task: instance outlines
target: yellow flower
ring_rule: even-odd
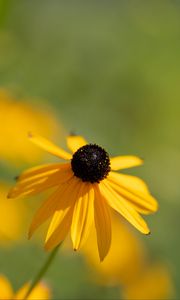
[[[1,190],[0,199],[0,244],[4,246],[11,245],[11,243],[15,241],[20,239],[20,237],[22,237],[24,233],[25,215],[27,215],[27,210],[24,204],[24,203],[18,201],[14,202],[14,201],[7,200],[7,196],[9,189],[9,185],[2,182],[0,182],[0,192]]]
[[[150,300],[170,299],[174,298],[174,290],[171,277],[167,267],[161,264],[155,264],[151,266],[150,266],[143,272],[142,272],[141,276],[135,278],[135,280],[130,284],[125,287],[123,293],[123,299],[146,300],[152,299]]]
[[[146,250],[143,244],[140,240],[126,223],[114,213],[111,214],[112,228],[112,241],[110,249],[108,254],[103,262],[99,262],[98,252],[95,246],[95,228],[93,228],[87,241],[82,248],[82,254],[84,255],[85,259],[92,270],[92,278],[100,284],[105,285],[109,284],[113,285],[126,284],[135,279],[142,270],[146,264],[147,256]]]
[[[0,276],[0,300],[22,300],[25,296],[28,290],[29,286],[29,284],[28,283],[23,286],[20,290],[15,293],[9,281],[5,276],[1,275]],[[45,284],[41,282],[35,287],[27,299],[28,300],[38,300],[36,299],[46,300],[50,299],[50,295],[51,296],[49,288]]]
[[[52,220],[47,233],[45,244],[45,248],[49,250],[53,248],[64,240],[70,230],[74,250],[78,250],[86,240],[89,234],[93,221],[95,223],[100,260],[102,261],[107,254],[111,244],[111,221],[109,208],[112,208],[127,220],[142,233],[149,234],[149,228],[139,213],[146,214],[157,211],[157,202],[150,194],[147,187],[143,181],[136,177],[116,173],[114,171],[140,165],[142,164],[142,160],[134,156],[121,156],[110,158],[106,151],[96,144],[87,144],[83,137],[79,136],[68,136],[67,140],[67,144],[73,155],[67,152],[42,137],[31,134],[29,136],[32,142],[59,158],[67,160],[69,162],[39,166],[26,171],[19,177],[17,184],[9,193],[9,197],[13,198],[18,196],[33,195],[52,187],[57,187],[56,191],[43,204],[37,212],[30,227],[29,236],[44,222],[52,216]]]
[[[99,262],[97,250],[95,247],[95,232],[93,231],[82,249],[82,252],[88,264],[92,269],[92,279],[96,281],[98,284],[105,285],[116,285],[121,287],[122,299],[149,300],[172,299],[174,294],[174,290],[171,275],[168,269],[165,265],[156,262],[152,264],[149,260],[147,250],[143,244],[134,233],[129,226],[114,214],[111,215],[112,222],[112,242],[110,250],[106,258],[103,262]]]
[[[54,115],[49,106],[44,106],[44,109],[42,109],[42,105],[38,106],[33,105],[29,102],[24,99],[16,100],[6,89],[0,89],[0,118],[2,126],[0,126],[0,156],[1,160],[12,163],[16,166],[20,163],[28,163],[37,162],[42,156],[42,152],[40,152],[38,148],[36,148],[29,144],[26,137],[29,130],[35,131],[42,135],[46,133],[48,137],[55,137],[62,131],[56,120]]]

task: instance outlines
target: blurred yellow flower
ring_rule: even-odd
[[[164,265],[160,264],[156,264],[151,266],[150,266],[145,269],[140,276],[135,277],[134,281],[130,284],[124,287],[123,298],[123,299],[127,299],[132,300],[130,299],[139,300],[159,300],[172,299],[174,295],[174,291],[172,281],[170,274],[168,270]]]
[[[12,287],[9,281],[5,276],[1,275],[0,276],[0,300],[23,300],[28,290],[29,286],[29,284],[28,283],[23,286],[19,291],[15,292],[14,292]],[[50,290],[47,286],[47,285],[41,282],[36,286],[28,297],[27,300],[47,300],[51,298],[51,295]]]
[[[29,163],[36,162],[42,157],[42,153],[36,148],[29,144],[27,140],[27,131],[33,130],[41,134],[45,134],[49,137],[53,138],[57,136],[62,130],[60,126],[56,120],[54,115],[50,108],[46,106],[36,106],[28,102],[23,99],[17,100],[5,89],[0,89],[0,118],[2,126],[0,126],[0,159],[17,165],[20,163]]]
[[[132,232],[130,227],[120,219],[117,215],[113,214],[112,217],[112,241],[110,250],[104,261],[100,263],[98,257],[98,253],[95,244],[95,230],[91,232],[88,240],[82,249],[82,252],[88,264],[92,270],[92,278],[98,283],[102,285],[116,285],[121,287],[122,299],[136,300],[150,300],[171,299],[173,292],[173,285],[170,273],[165,265],[159,264],[150,264],[147,251],[142,242],[137,237],[134,232]]]
[[[110,207],[119,213],[141,232],[145,234],[149,234],[149,229],[146,223],[139,213],[148,214],[157,211],[157,202],[150,194],[146,185],[142,180],[136,177],[127,175],[119,174],[113,171],[140,165],[142,164],[142,160],[134,156],[121,156],[110,158],[106,151],[96,144],[87,144],[83,137],[79,136],[68,136],[67,140],[67,144],[72,154],[65,151],[44,138],[30,134],[29,136],[32,142],[59,158],[69,161],[63,164],[59,163],[40,166],[31,169],[24,172],[18,179],[17,185],[9,191],[9,197],[14,198],[20,196],[33,195],[52,187],[57,187],[56,191],[43,204],[37,212],[34,218],[30,228],[29,236],[31,236],[37,228],[49,218],[53,217],[46,236],[45,248],[49,250],[53,248],[63,241],[70,230],[74,250],[78,250],[88,237],[92,225],[95,221],[98,248],[101,262],[109,251],[111,243],[111,226]]]
[[[142,242],[125,222],[113,213],[111,216],[112,224],[112,241],[111,246],[109,252],[104,261],[100,263],[99,261],[97,248],[95,246],[95,242],[96,238],[95,234],[95,230],[93,229],[90,235],[88,240],[82,248],[82,252],[88,264],[92,269],[93,274],[93,278],[100,283],[104,285],[109,284],[117,285],[122,284],[126,284],[140,274],[146,263],[146,256],[147,256],[145,248]]]
[[[18,201],[13,201],[9,199],[7,199],[8,189],[9,191],[9,185],[4,183],[0,182],[0,244],[3,245],[9,245],[13,242],[21,238],[24,233],[25,216],[27,215],[27,210],[22,202]]]

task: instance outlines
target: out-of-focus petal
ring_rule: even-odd
[[[10,283],[6,277],[2,275],[0,275],[0,300],[11,300],[13,296],[13,291]]]
[[[20,239],[22,239],[25,233],[25,228],[27,224],[26,220],[27,220],[28,211],[27,207],[23,201],[12,201],[8,199],[7,198],[8,191],[9,189],[9,185],[4,183],[5,182],[0,182],[0,245],[3,246],[10,246]]]
[[[135,277],[133,282],[129,283],[128,285],[124,287],[123,298],[123,299],[146,300],[150,300],[148,299],[154,300],[175,299],[174,296],[174,290],[170,273],[165,265],[157,264],[158,265],[148,266],[141,274],[141,276]]]
[[[39,284],[38,283],[27,298],[27,300],[47,300],[51,299],[51,292],[49,288],[45,283],[41,282]],[[13,298],[15,300],[21,300],[25,297],[29,287],[29,284],[27,283],[17,292]]]
[[[62,124],[58,121],[52,107],[44,103],[41,99],[36,99],[35,101],[31,101],[34,99],[16,99],[15,95],[11,94],[8,90],[0,88],[0,118],[2,126],[0,126],[0,156],[3,161],[7,163],[15,166],[19,168],[20,164],[24,165],[24,163],[29,164],[36,163],[40,161],[44,156],[45,158],[45,153],[37,147],[30,143],[27,137],[27,132],[29,131],[36,132],[43,136],[45,136],[49,139],[56,139],[58,138],[63,139],[64,135],[63,128]]]

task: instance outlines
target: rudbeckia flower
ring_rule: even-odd
[[[44,202],[35,215],[29,230],[29,237],[31,237],[35,230],[44,222],[52,216],[52,219],[47,234],[45,244],[45,248],[50,250],[62,242],[70,231],[74,250],[78,250],[86,240],[88,236],[93,223],[95,223],[98,248],[101,262],[108,253],[111,243],[111,226],[110,207],[116,211],[142,233],[149,234],[150,231],[146,223],[139,213],[148,214],[157,211],[157,202],[150,194],[146,185],[141,179],[131,176],[117,173],[115,171],[137,166],[142,164],[142,160],[135,156],[119,156],[110,158],[107,152],[101,147],[96,144],[89,144],[80,136],[67,136],[67,144],[72,153],[67,152],[40,136],[29,134],[30,140],[38,146],[59,158],[66,160],[67,162],[39,166],[26,171],[19,176],[17,184],[9,193],[10,198],[21,196],[33,195],[52,187],[56,187],[54,193]]]
[[[21,288],[16,292],[14,292],[12,287],[9,281],[5,276],[1,275],[0,276],[0,300],[12,300],[12,299],[16,300],[20,300],[24,299],[29,287],[29,284],[27,283]],[[50,294],[50,289],[44,283],[40,282],[33,290],[29,296],[28,296],[27,300],[35,300],[39,299],[46,300],[50,299],[51,293]]]

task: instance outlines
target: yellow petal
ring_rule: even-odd
[[[149,204],[144,201],[142,201],[142,200],[131,193],[130,193],[121,187],[115,184],[109,180],[108,182],[112,189],[116,191],[119,195],[129,202],[134,209],[138,212],[142,214],[148,214],[152,213],[151,207]],[[148,207],[150,206],[150,208]]]
[[[47,200],[43,202],[41,206],[37,211],[34,217],[30,227],[28,237],[31,238],[31,237],[37,228],[41,225],[49,218],[54,214],[59,204],[59,199],[61,199],[61,192],[62,194],[65,187],[63,186],[62,186],[58,188],[58,190],[53,193]]]
[[[113,190],[106,179],[100,185],[100,190],[102,194],[106,200],[109,205],[115,210],[119,213],[129,222],[136,228],[141,232],[145,234],[149,234],[151,232],[150,231],[146,223],[143,219],[127,201]]]
[[[81,181],[75,178],[74,177],[73,181],[61,196],[62,199],[62,203],[58,210],[57,209],[53,217],[47,232],[45,248],[48,250],[52,249],[62,241],[63,241],[67,234],[70,229],[72,218],[73,213],[74,205],[76,201],[80,195],[80,191]]]
[[[59,164],[58,167],[54,168],[52,165],[52,169],[47,170],[49,171],[44,171],[44,168],[42,168],[42,172],[41,173],[39,168],[39,172],[36,174],[30,175],[22,178],[21,176],[20,176],[14,189],[19,188],[23,188],[29,185],[31,185],[35,183],[39,180],[41,180],[45,178],[49,179],[53,176],[53,180],[57,177],[60,183],[61,181],[61,177],[65,177],[65,176],[70,170],[71,174],[73,174],[71,171],[71,167],[70,163],[65,163],[67,164]],[[32,172],[28,173],[31,174],[32,174]]]
[[[133,190],[138,191],[144,194],[150,194],[147,184],[141,179],[135,176],[122,174],[114,172],[110,172],[109,175],[111,176],[115,175],[114,177],[119,178],[118,183],[118,185],[120,181],[124,186],[128,187]],[[118,176],[116,177],[116,173]]]
[[[108,206],[99,190],[99,187],[101,184],[98,185],[94,185],[95,196],[94,207],[94,213],[95,223],[97,238],[100,261],[103,261],[109,251],[111,243],[111,221],[110,214]]]
[[[143,163],[142,159],[139,158],[135,156],[116,156],[118,157],[113,157],[110,159],[111,165],[111,169],[113,170],[117,170],[129,168],[141,165],[142,163],[143,165]]]
[[[1,275],[0,276],[0,300],[11,300],[13,296],[13,291],[11,286],[9,282],[6,278],[5,276]]]
[[[148,214],[157,211],[158,207],[158,205],[156,199],[151,196],[145,183],[140,179],[136,177],[122,174],[119,174],[114,172],[110,172],[108,177],[108,181],[112,188],[116,190],[116,192],[126,199],[137,211],[144,214]]]
[[[49,171],[46,173],[35,175],[31,177],[28,177],[22,180],[21,179],[18,181],[16,186],[11,189],[8,195],[8,198],[14,198],[18,197],[34,195],[41,192],[46,190],[52,187],[54,187],[67,181],[73,176],[73,173],[71,169],[70,164],[65,164],[65,166],[62,165],[62,167],[60,166],[58,171],[54,172],[54,171],[51,172]]]
[[[49,218],[58,210],[67,208],[70,204],[71,197],[67,198],[66,194],[70,192],[71,193],[73,193],[73,191],[76,186],[76,179],[75,181],[73,177],[72,179],[67,182],[60,185],[58,189],[45,201],[43,203],[36,213],[31,224],[29,232],[29,238],[30,238],[36,229]]]
[[[37,166],[31,168],[26,170],[19,175],[21,176],[18,176],[18,181],[21,180],[28,178],[30,178],[36,175],[43,174],[46,172],[50,171],[55,172],[60,168],[62,168],[62,166],[66,166],[68,164],[62,164],[58,163],[56,164],[49,164]]]
[[[81,136],[71,135],[67,137],[67,144],[68,148],[72,151],[72,153],[76,152],[78,149],[87,144],[86,140]]]
[[[93,222],[94,214],[94,191],[91,184],[87,183],[82,183],[82,188],[80,193],[80,197],[77,199],[75,204],[72,222],[71,229],[71,236],[74,250],[78,250],[84,243],[87,239]]]
[[[54,144],[46,139],[38,135],[35,135],[31,133],[29,133],[29,137],[32,142],[41,148],[50,153],[58,157],[66,160],[70,160],[72,158],[71,154],[70,154]]]
[[[17,185],[21,185],[21,187],[31,184],[35,183],[36,182],[41,179],[49,177],[49,175],[53,174],[57,172],[61,169],[60,165],[59,168],[54,169],[46,171],[47,172],[42,172],[38,174],[32,176],[28,176],[28,177],[21,179],[23,178],[19,178],[17,182]]]
[[[10,191],[8,195],[8,198],[15,198],[21,196],[25,194],[28,194],[34,191],[37,191],[38,194],[39,189],[38,189],[40,186],[43,187],[43,191],[44,190],[49,187],[46,184],[48,177],[43,177],[45,178],[40,178],[39,180],[35,180],[35,181],[29,184],[29,183],[24,185],[19,184],[17,185],[12,189]]]
[[[55,231],[49,230],[48,229],[48,234],[46,239],[45,248],[47,250],[51,250],[61,243],[66,237],[70,229],[72,219],[73,211],[73,207],[71,207],[65,210],[56,212],[53,218],[51,226],[54,230]],[[51,235],[50,232],[50,231],[52,231]]]

